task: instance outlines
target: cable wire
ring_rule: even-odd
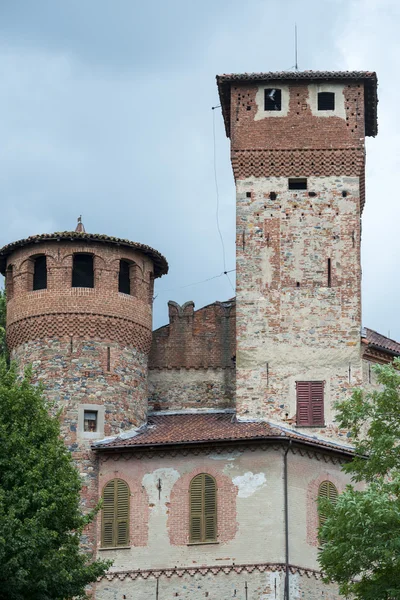
[[[215,116],[214,107],[212,107],[213,113],[213,157],[214,175],[216,194],[216,220],[217,228],[221,242],[223,259],[223,267],[224,273],[226,270],[226,264],[225,247],[220,227],[219,220],[219,192],[217,176],[216,146],[215,120]]]
[[[232,269],[228,271],[224,271],[217,275],[206,279],[201,281],[196,282],[182,286],[167,289],[163,290],[161,290],[156,294],[164,293],[174,291],[181,289],[183,289],[204,283],[221,277],[225,275],[227,276],[230,282],[228,274],[232,272],[236,271],[236,269]],[[233,287],[231,283],[232,288],[233,290]]]

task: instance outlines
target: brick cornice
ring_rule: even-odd
[[[287,566],[283,563],[251,563],[239,565],[235,564],[227,565],[216,565],[179,567],[155,569],[142,569],[122,571],[114,571],[106,573],[98,579],[98,581],[105,580],[111,581],[116,580],[123,581],[127,579],[135,580],[139,578],[145,579],[165,577],[169,579],[174,576],[181,578],[185,575],[192,577],[199,575],[205,576],[209,574],[216,575],[220,573],[228,575],[232,573],[239,574],[244,572],[249,574],[255,571],[262,572],[285,572]],[[289,565],[290,573],[318,580],[322,579],[323,575],[320,571],[295,565]]]

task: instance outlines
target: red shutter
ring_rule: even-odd
[[[314,425],[322,425],[324,422],[324,382],[312,381],[314,382],[304,381],[300,382],[296,382],[297,408],[297,425],[311,426]]]
[[[311,382],[311,420],[313,425],[324,425],[324,382]]]
[[[310,413],[311,395],[310,382],[296,382],[297,402],[297,425],[310,425]]]

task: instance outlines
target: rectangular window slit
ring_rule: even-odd
[[[109,372],[111,369],[111,349],[108,345],[107,350],[107,371]]]
[[[264,111],[281,111],[281,89],[269,88],[264,90]]]
[[[289,178],[288,182],[289,190],[307,190],[307,178]]]
[[[327,267],[328,271],[327,276],[327,283],[328,287],[331,287],[331,258],[328,258],[327,261]]]

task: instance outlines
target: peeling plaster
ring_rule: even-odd
[[[234,452],[217,453],[213,453],[208,456],[210,459],[217,460],[225,460],[232,461],[239,457],[243,454],[241,451],[232,451]]]
[[[257,491],[264,486],[266,482],[266,478],[264,473],[253,474],[253,473],[249,471],[242,476],[238,476],[232,479],[233,483],[238,487],[238,497],[243,498],[247,498],[253,495]]]

